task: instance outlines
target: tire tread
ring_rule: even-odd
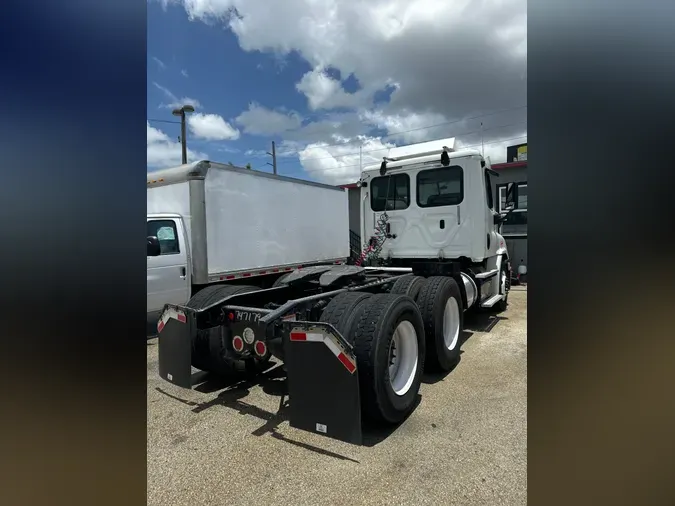
[[[427,279],[419,294],[417,301],[423,319],[427,350],[426,365],[428,369],[432,371],[447,370],[449,365],[444,366],[438,354],[437,343],[437,334],[436,321],[437,311],[441,310],[439,299],[444,290],[452,291],[456,290],[460,313],[460,341],[457,343],[456,352],[458,356],[461,345],[461,334],[463,330],[462,319],[463,308],[462,303],[461,292],[457,283],[453,278],[441,276],[435,276]],[[444,307],[445,301],[442,302]]]
[[[358,316],[352,322],[353,346],[359,370],[359,378],[362,408],[365,416],[373,421],[389,423],[396,421],[385,415],[386,410],[378,393],[378,382],[376,376],[377,347],[379,337],[389,332],[393,333],[396,328],[383,328],[388,312],[403,299],[409,300],[417,313],[413,300],[409,296],[398,294],[376,294],[369,298],[361,307]],[[419,353],[419,375],[423,369],[424,355],[424,342],[422,338]],[[419,391],[419,379],[416,390]]]

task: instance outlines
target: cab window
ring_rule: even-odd
[[[156,236],[159,240],[161,255],[176,254],[180,253],[180,250],[176,225],[173,220],[153,220],[147,222],[147,236]]]
[[[459,166],[451,166],[435,169],[425,170],[418,173],[417,178],[417,202],[418,206],[423,208],[456,205],[460,204],[463,200],[463,169]]]
[[[409,207],[410,197],[410,177],[406,174],[394,174],[394,175],[378,177],[374,178],[370,184],[371,190],[371,209],[376,212],[381,212],[387,210],[402,210]]]

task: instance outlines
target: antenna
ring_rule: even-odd
[[[482,155],[484,158],[484,135],[483,128],[483,124],[482,122],[480,123],[481,129],[481,139]]]

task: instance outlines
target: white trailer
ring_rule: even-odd
[[[270,287],[279,275],[302,266],[341,263],[349,257],[348,199],[345,190],[332,186],[206,161],[193,163],[149,173],[147,177],[147,309],[149,320],[155,321],[166,304],[185,304],[199,291],[208,285],[241,282],[262,288]]]

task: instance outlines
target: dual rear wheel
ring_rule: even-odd
[[[415,406],[420,387],[423,370],[448,371],[455,365],[460,352],[463,309],[461,294],[458,285],[452,278],[442,277],[420,278],[412,276],[399,279],[392,289],[400,293],[375,294],[349,292],[338,295],[324,309],[321,321],[333,325],[352,346],[357,360],[362,408],[367,418],[378,422],[397,423],[404,419]]]
[[[362,408],[367,418],[377,422],[397,423],[404,419],[416,405],[423,370],[447,371],[453,367],[459,357],[463,312],[462,300],[458,285],[453,278],[439,277],[422,278],[411,276],[397,280],[392,289],[394,293],[376,294],[357,292],[342,293],[332,299],[323,311],[321,321],[333,325],[352,346],[357,360]],[[268,366],[267,359],[233,360],[227,352],[226,338],[221,327],[198,332],[193,341],[192,366],[221,375],[246,372],[260,372]],[[186,305],[194,309],[202,309],[226,296],[257,290],[254,286],[211,286],[197,293]]]
[[[335,297],[324,309],[321,320],[334,326],[352,346],[357,360],[362,411],[366,417],[374,421],[392,423],[400,422],[413,409],[420,386],[426,348],[423,323],[419,309],[411,297],[399,294],[375,294],[348,292]]]

